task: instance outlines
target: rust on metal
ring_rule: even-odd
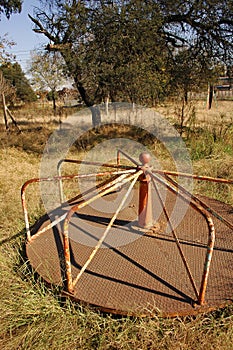
[[[189,266],[182,249],[178,238],[172,225],[168,214],[166,209],[164,205],[158,189],[156,184],[155,183],[154,179],[152,179],[153,184],[155,189],[164,213],[167,220],[168,225],[171,231],[174,238],[179,251],[181,257],[188,275],[189,279],[194,290],[194,292],[197,298],[199,297],[196,284],[193,277]]]
[[[124,155],[127,159],[131,161],[134,165],[139,166],[140,166],[140,163],[134,159],[122,150],[119,149],[117,152],[117,166],[123,166],[125,165],[120,165],[120,154]]]
[[[207,176],[204,176],[193,174],[184,173],[172,171],[162,170],[155,170],[155,172],[161,175],[165,174],[168,175],[183,177],[188,178],[194,178],[192,179],[207,181],[220,183],[233,184],[233,180],[220,178],[216,178]]]
[[[204,302],[205,294],[207,286],[207,282],[209,273],[210,266],[213,252],[215,239],[215,230],[212,218],[206,213],[210,213],[209,212],[231,229],[233,229],[233,225],[228,221],[213,210],[205,203],[185,189],[184,187],[175,182],[175,181],[165,174],[164,174],[166,179],[174,185],[186,195],[191,199],[192,199],[198,204],[199,210],[203,212],[207,210],[205,214],[209,229],[209,237],[207,247],[207,252],[204,267],[201,286],[199,295],[198,302],[201,306]],[[225,179],[220,179],[205,177],[201,177],[205,180],[209,180],[212,181],[232,184],[233,181]],[[200,179],[200,176],[196,178]]]
[[[64,178],[60,177],[62,176],[61,168],[63,163],[83,164],[88,165],[105,167],[106,168],[128,169],[131,169],[131,167],[122,165],[105,163],[90,161],[81,160],[67,159],[62,159],[58,162],[57,166],[57,170],[59,179],[59,188],[60,198],[60,202],[63,203],[65,199],[64,196],[62,180]],[[102,175],[99,171],[99,176],[103,175],[102,176],[106,174],[106,172],[102,172]],[[89,176],[93,176],[94,175],[89,174]],[[118,173],[120,173],[119,170]]]
[[[164,185],[183,200],[188,203],[196,210],[200,213],[202,214],[206,221],[209,229],[208,236],[207,250],[203,273],[202,278],[201,287],[199,293],[198,300],[198,302],[201,306],[204,302],[205,298],[205,293],[209,274],[209,270],[213,252],[213,248],[215,240],[215,231],[213,221],[208,212],[201,206],[190,198],[190,196],[187,197],[184,193],[182,194],[180,193],[170,185],[166,183],[160,178],[154,174],[152,173],[151,172],[151,176],[157,180],[159,182]]]
[[[104,241],[104,240],[107,236],[107,235],[111,228],[119,213],[128,197],[140,174],[140,172],[138,172],[132,176],[131,177],[130,179],[127,179],[127,181],[133,180],[128,189],[117,209],[114,214],[112,218],[102,236],[99,240],[88,259],[73,282],[73,286],[75,286],[78,281],[83,273],[86,269],[94,257]]]
[[[21,190],[21,199],[22,205],[24,216],[25,224],[27,239],[29,242],[31,239],[30,226],[28,216],[28,212],[26,203],[26,199],[25,190],[26,186],[23,186]]]
[[[229,228],[233,229],[233,224],[231,223],[214,210],[203,201],[193,194],[192,194],[166,174],[162,174],[167,180],[178,188],[181,192],[185,194],[191,198],[202,207],[207,210],[207,211],[213,215],[218,219],[226,224]],[[217,181],[220,180],[224,180],[226,179],[219,179],[211,178],[210,182],[211,181],[218,182],[224,182],[222,181]],[[233,183],[231,180],[225,180],[229,182],[226,183],[230,184]],[[203,180],[207,180],[206,178]]]
[[[79,204],[73,206],[68,212],[64,221],[63,230],[64,243],[64,247],[66,247],[67,251],[66,249],[65,259],[67,259],[66,266],[70,267],[70,258],[69,243],[68,245],[69,239],[69,223],[72,216],[72,215],[80,209],[83,208],[94,201],[103,196],[111,192],[116,189],[124,183],[124,184],[135,178],[136,178],[136,180],[132,182],[135,183],[138,177],[144,171],[140,170],[135,174],[131,175],[125,174],[128,175],[127,179],[124,173],[124,175],[118,177],[118,179],[110,182],[101,192],[84,201]],[[72,269],[66,270],[67,287],[68,291],[68,292],[72,293],[73,291],[74,284],[72,278],[71,270]],[[103,237],[100,241],[101,243],[97,245],[96,251],[98,250],[110,228],[109,228],[105,233]],[[89,259],[91,259],[90,261],[93,259],[90,255]],[[131,185],[130,188],[131,190]]]
[[[48,182],[55,182],[59,181],[59,185],[61,180],[69,180],[77,178],[81,178],[96,177],[107,175],[122,175],[131,173],[136,171],[136,169],[127,169],[129,170],[121,171],[112,171],[88,174],[79,174],[62,176],[58,176],[43,178],[33,178],[29,180],[24,183],[21,189],[21,200],[24,216],[26,231],[27,236],[27,240],[31,240],[31,235],[30,228],[28,211],[26,203],[26,190],[29,185],[33,183]],[[53,222],[52,224],[48,225],[48,229],[52,227],[64,219],[64,217],[60,217],[62,218],[58,218],[58,220]],[[46,228],[45,227],[42,231],[37,233],[38,234],[45,232]],[[64,196],[62,193],[62,197],[64,198]],[[58,188],[61,190],[61,187]],[[60,195],[61,197],[61,193],[60,191]]]
[[[151,183],[151,178],[150,174],[148,174],[147,170],[152,170],[149,163],[150,163],[151,159],[150,154],[145,152],[140,154],[139,159],[141,163],[140,169],[143,170],[143,174],[139,177],[139,198],[138,221],[138,226],[147,229],[152,227],[154,223],[152,211],[152,206]]]
[[[32,264],[45,280],[53,281],[50,276],[56,276],[55,280],[66,283],[66,294],[79,301],[98,307],[102,310],[120,314],[148,316],[158,314],[164,316],[191,315],[225,306],[229,303],[229,284],[230,272],[226,272],[225,288],[228,292],[221,294],[224,275],[218,273],[220,254],[226,254],[228,261],[232,261],[233,248],[223,248],[215,247],[215,229],[221,227],[219,243],[226,231],[230,240],[229,231],[233,229],[230,214],[233,208],[226,204],[226,210],[219,213],[217,202],[206,197],[205,201],[187,190],[169,176],[179,176],[204,181],[233,184],[232,180],[222,179],[170,171],[154,170],[150,165],[150,156],[146,151],[141,154],[138,162],[122,150],[118,150],[116,164],[63,159],[58,163],[58,176],[52,177],[31,179],[22,186],[21,197],[27,236],[27,254]],[[53,220],[48,219],[31,235],[26,196],[26,189],[29,184],[44,181],[58,181],[62,205],[61,215]],[[76,212],[80,215],[74,220],[94,220],[94,226],[103,226],[100,237],[93,232],[86,233],[94,239],[94,245],[89,247],[75,241],[70,237],[71,219]],[[77,178],[101,177],[112,177],[64,203],[64,199],[62,181]],[[120,203],[113,214],[97,220],[91,206],[92,202],[101,200],[103,196],[114,198],[114,191],[119,190],[122,197]],[[94,173],[61,176],[61,167],[63,162],[91,165],[112,168],[113,170]],[[170,216],[171,208],[176,197],[188,204],[188,212],[179,228],[174,228]],[[129,233],[135,240],[121,247],[110,247],[110,249],[101,249],[111,234],[123,236]],[[141,235],[131,227],[124,227],[119,223],[133,220],[135,214],[138,220],[138,225],[146,229]],[[161,223],[159,231],[153,231],[154,220],[153,219],[157,206],[163,210],[156,222]],[[168,189],[168,198],[164,201],[161,196],[157,184]],[[132,166],[121,165],[121,155],[132,162]],[[191,227],[191,232],[181,232],[181,228],[186,231],[185,220],[189,220],[187,227]],[[65,264],[59,269],[61,256]],[[133,187],[139,179],[139,190]],[[83,235],[82,230],[77,227],[77,234]],[[163,227],[169,226],[169,236]],[[130,199],[127,209],[121,210]],[[189,238],[195,232],[196,238]],[[218,258],[212,259],[214,253]],[[130,184],[126,190],[124,186]],[[42,260],[45,255],[47,260]],[[171,259],[172,264],[166,259]]]
[[[127,169],[131,169],[132,167],[125,165],[116,164],[104,163],[93,161],[78,160],[70,159],[62,159],[58,162],[57,169],[59,173],[60,171],[61,166],[64,162],[68,163],[79,164],[91,165],[95,166],[99,166],[107,168]]]
[[[207,222],[208,220],[209,232],[209,237],[207,247],[207,252],[204,265],[204,269],[202,277],[201,286],[198,299],[198,303],[199,305],[203,305],[205,301],[205,296],[207,285],[210,267],[211,262],[212,258],[215,240],[215,230],[213,222],[211,217],[207,216],[206,215]]]

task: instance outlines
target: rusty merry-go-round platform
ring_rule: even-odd
[[[177,176],[232,185],[233,181],[166,171],[153,170],[149,164],[149,155],[145,153],[140,156],[140,163],[134,160],[122,151],[118,151],[117,164],[104,164],[109,170],[94,175],[95,179],[107,175],[111,179],[104,180],[83,195],[79,195],[68,202],[63,201],[62,180],[82,177],[90,179],[94,174],[62,176],[60,168],[58,176],[54,178],[28,180],[22,187],[22,198],[27,234],[26,252],[32,267],[48,283],[63,287],[64,294],[80,302],[97,307],[103,311],[126,315],[160,315],[165,316],[190,315],[215,309],[228,305],[233,299],[233,207],[227,204],[207,197],[191,195],[187,190],[175,181]],[[42,181],[59,181],[62,205],[45,215],[30,230],[25,191],[31,183]],[[133,166],[120,165],[120,152],[132,161]],[[61,160],[60,167],[63,162],[80,163],[80,160]]]

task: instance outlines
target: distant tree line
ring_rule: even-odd
[[[14,94],[14,98],[12,98],[12,95],[7,95],[6,93],[6,99],[13,104],[16,100],[19,102],[32,102],[37,100],[36,94],[35,93],[32,88],[21,67],[18,63],[11,63],[7,62],[7,63],[1,65],[0,68],[0,72],[1,70],[3,76],[8,84],[12,87],[15,92]]]
[[[8,100],[12,102],[16,99],[19,101],[31,102],[36,100],[36,96],[18,62],[13,64],[9,61],[13,58],[7,52],[5,47],[14,45],[14,43],[8,40],[6,36],[3,37],[0,37],[0,89],[1,95],[4,94],[4,103]],[[2,13],[9,19],[13,13],[20,13],[22,8],[23,0],[0,0],[0,21]]]

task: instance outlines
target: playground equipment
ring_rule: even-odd
[[[211,182],[232,185],[232,180],[208,177],[183,173],[153,169],[150,165],[150,154],[143,152],[137,161],[123,151],[118,149],[116,163],[108,164],[67,159],[61,160],[58,165],[58,175],[50,178],[38,178],[27,181],[22,187],[22,199],[27,235],[26,251],[32,267],[49,283],[61,286],[64,294],[80,302],[97,307],[103,311],[127,315],[153,315],[158,314],[165,316],[188,315],[204,312],[225,306],[232,301],[233,272],[232,268],[233,258],[233,210],[232,206],[210,198],[192,194],[175,180],[177,177],[202,182]],[[33,182],[58,182],[61,202],[60,207],[41,218],[32,229],[30,228],[26,196],[26,189]],[[104,180],[84,193],[66,201],[63,190],[64,181],[91,178]],[[85,164],[104,167],[103,171],[96,173],[62,175],[62,167],[63,163]],[[113,213],[102,211],[102,200],[111,204],[117,197],[119,199]],[[178,221],[177,214],[184,203],[187,208]],[[122,157],[130,161],[132,166],[122,164]],[[162,195],[161,189],[166,190],[166,197]],[[179,207],[175,216],[173,212],[175,207]]]

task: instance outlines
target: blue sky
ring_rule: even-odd
[[[4,15],[1,16],[0,25],[0,35],[2,36],[6,33],[8,33],[8,38],[17,44],[12,47],[12,49],[8,51],[16,55],[16,60],[21,66],[24,71],[26,70],[27,61],[30,59],[30,51],[36,48],[40,48],[48,42],[43,35],[34,33],[32,29],[33,28],[33,24],[28,17],[28,13],[33,14],[33,6],[37,6],[38,2],[37,0],[24,0],[23,3],[22,12],[19,14],[13,14],[8,21]]]

